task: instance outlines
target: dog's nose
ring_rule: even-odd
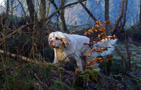
[[[55,47],[53,43],[55,41],[51,40],[50,39],[49,44],[52,48],[56,48]]]
[[[51,46],[53,44],[53,40],[52,40],[49,41]]]

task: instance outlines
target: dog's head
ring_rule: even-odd
[[[70,41],[66,33],[64,33],[57,31],[58,32],[54,32],[50,33],[48,38],[49,44],[52,48],[56,48],[67,47],[68,46]]]

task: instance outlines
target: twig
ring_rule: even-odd
[[[47,84],[41,81],[37,75],[36,72],[34,75],[35,77],[39,82],[40,83],[45,86],[47,87]]]
[[[11,33],[2,39],[0,39],[0,43],[7,39],[11,38],[12,36],[18,32],[20,32],[24,26],[19,27],[17,30],[16,30]]]
[[[56,11],[46,18],[39,21],[35,21],[37,22],[27,24],[20,27],[16,30],[11,33],[4,38],[0,40],[0,43],[9,38],[10,38],[19,31],[24,29],[28,27],[38,23],[38,24],[42,24],[44,22],[48,20],[62,9],[63,9],[72,5],[78,4],[80,2],[73,2],[75,3],[71,3],[66,5],[62,7],[60,6]],[[82,1],[81,0],[81,2],[82,2]]]
[[[97,20],[89,10],[82,2],[82,0],[78,0],[83,8],[84,8],[86,12],[90,15],[92,19],[96,22]]]
[[[127,40],[126,35],[126,31],[124,32],[125,40],[125,45],[128,58],[128,68],[131,69],[131,60],[129,52]]]
[[[115,49],[119,55],[123,60],[124,65],[127,67],[128,67],[128,63],[127,65],[125,57],[121,54],[121,53],[117,47],[115,45]]]
[[[8,52],[4,51],[5,50],[0,50],[0,54],[4,54],[13,58],[19,58],[24,61],[33,63],[38,64],[42,63],[41,62],[33,60],[24,56],[19,55]]]

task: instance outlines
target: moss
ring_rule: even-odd
[[[54,69],[58,68],[58,66],[54,64],[52,64],[51,68]]]
[[[117,80],[122,81],[122,77],[119,73],[119,75],[113,75],[113,78]]]
[[[84,82],[86,79],[85,80],[86,76],[85,75],[81,75],[75,78],[74,86],[76,87],[80,87],[83,88],[84,86]]]
[[[70,88],[68,85],[60,81],[56,80],[55,80],[51,86],[51,87],[48,88],[51,90],[67,90],[68,89],[69,90]]]
[[[61,72],[64,72],[66,70],[64,68],[60,67],[57,69]]]

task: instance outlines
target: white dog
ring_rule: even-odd
[[[75,59],[77,66],[81,72],[82,70],[83,72],[83,67],[82,62],[84,62],[81,57],[86,56],[86,53],[91,50],[91,47],[89,46],[90,40],[88,37],[80,35],[72,34],[68,34],[57,31],[58,32],[54,32],[50,33],[48,38],[49,44],[53,49],[54,47],[54,62],[52,63],[58,63],[60,61],[71,61],[71,59],[69,58],[71,58]],[[103,56],[107,55],[112,54],[113,50],[114,52],[114,46],[112,46],[116,43],[117,39],[111,40],[103,39],[104,42],[99,42],[93,45],[93,48],[102,47],[102,46],[105,47],[111,47],[108,50],[101,53],[95,52],[92,53],[91,58],[91,59],[95,58],[98,56]],[[90,59],[90,58],[87,58],[87,63]]]

